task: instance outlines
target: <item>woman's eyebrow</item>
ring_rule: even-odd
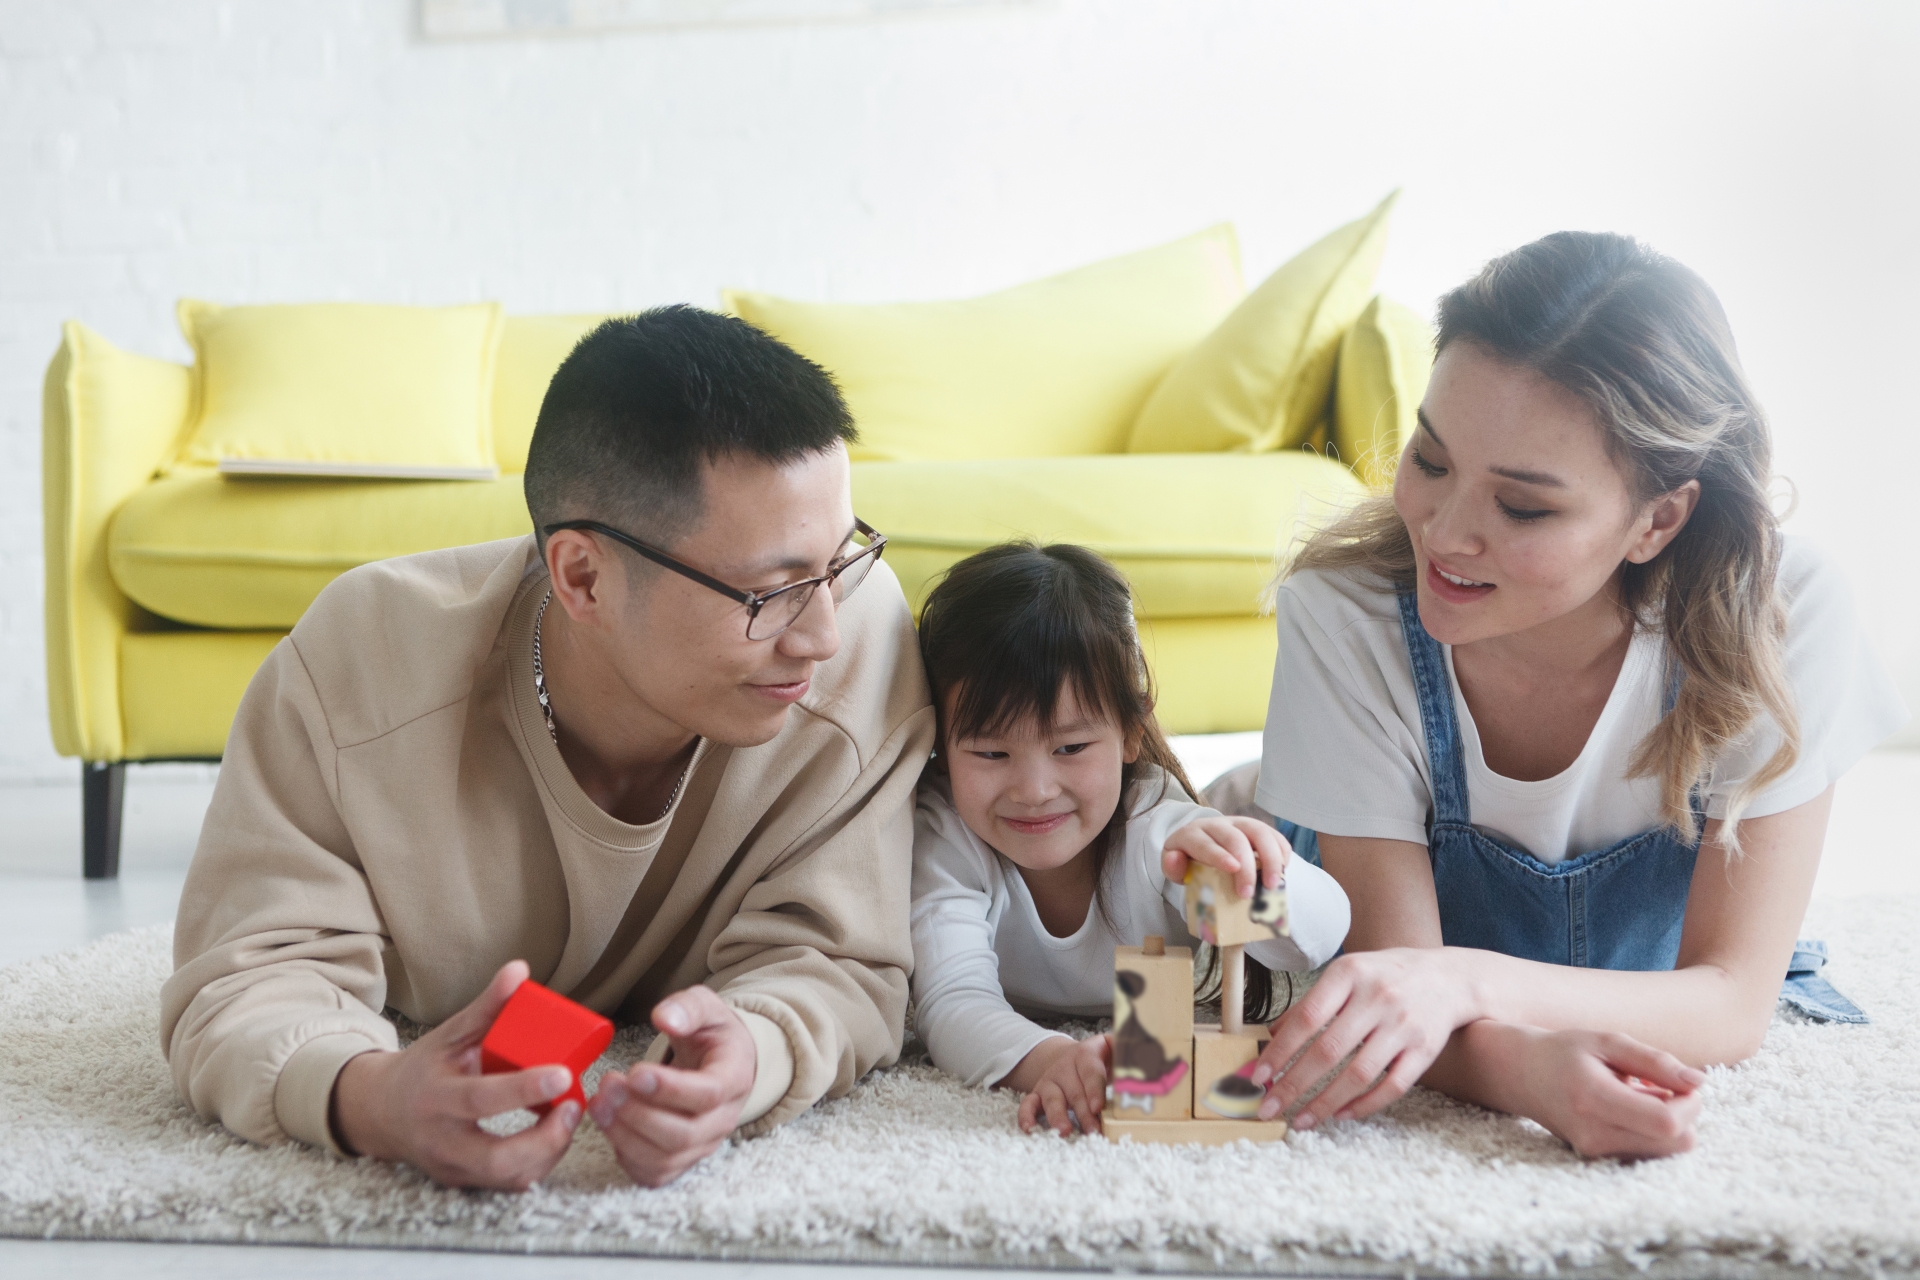
[[[1548,473],[1494,466],[1488,469],[1494,474],[1525,483],[1543,487],[1566,488],[1566,482]],[[1432,426],[1423,406],[1417,412],[1418,423],[1435,442],[1444,446],[1444,442]]]
[[[1537,486],[1559,488],[1567,487],[1564,481],[1557,477],[1547,473],[1501,467],[1489,467],[1490,472],[1510,479]]]

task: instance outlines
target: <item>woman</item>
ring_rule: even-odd
[[[1304,856],[1317,857],[1353,902],[1347,953],[1279,1024],[1254,1080],[1273,1078],[1264,1116],[1291,1108],[1350,1053],[1353,1060],[1295,1116],[1296,1128],[1375,1112],[1419,1080],[1463,1099],[1537,1119],[1585,1154],[1658,1155],[1690,1148],[1702,1065],[1740,1061],[1757,1049],[1779,997],[1816,870],[1835,779],[1907,716],[1864,640],[1840,575],[1809,547],[1782,537],[1769,498],[1771,441],[1715,295],[1694,273],[1622,236],[1561,232],[1505,256],[1441,301],[1434,375],[1392,489],[1310,539],[1277,593],[1280,644],[1258,796]],[[1822,1013],[1856,1013],[1830,989]]]

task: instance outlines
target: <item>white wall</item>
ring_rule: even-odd
[[[184,358],[171,307],[183,293],[224,301],[356,299],[435,303],[497,297],[516,310],[582,310],[712,298],[723,283],[847,300],[942,296],[984,290],[1233,219],[1252,277],[1404,184],[1382,285],[1421,309],[1489,256],[1561,226],[1631,231],[1686,260],[1718,286],[1777,425],[1782,466],[1801,486],[1796,528],[1817,536],[1848,565],[1881,645],[1920,708],[1920,584],[1910,532],[1920,455],[1909,383],[1920,336],[1920,171],[1914,160],[1920,116],[1920,8],[1909,4],[1619,3],[1295,3],[1276,0],[1088,0],[861,23],[452,44],[420,42],[410,0],[0,0],[0,776],[68,775],[45,730],[37,448],[40,378],[63,318],[79,317],[128,348]]]

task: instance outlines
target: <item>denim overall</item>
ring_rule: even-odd
[[[1441,646],[1423,629],[1413,593],[1403,593],[1399,603],[1423,725],[1434,792],[1429,848],[1444,942],[1553,964],[1621,970],[1670,970],[1675,966],[1697,847],[1669,828],[1656,828],[1551,865],[1483,833],[1471,825],[1463,750],[1449,675]],[[1861,1023],[1868,1017],[1818,974],[1828,958],[1824,942],[1798,941],[1783,985],[1782,999],[1815,1020]],[[1302,856],[1318,863],[1316,834],[1284,820],[1277,825]],[[1678,684],[1667,693],[1669,710]]]

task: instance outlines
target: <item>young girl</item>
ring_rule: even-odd
[[[1105,1036],[1081,1042],[1039,1027],[1017,1010],[1082,1017],[1105,1017],[1113,1004],[1113,949],[1156,933],[1174,945],[1198,946],[1183,920],[1183,876],[1193,860],[1234,872],[1242,894],[1286,881],[1292,936],[1249,946],[1248,1019],[1270,1017],[1270,967],[1302,973],[1330,960],[1349,925],[1345,894],[1318,866],[1287,863],[1288,848],[1270,823],[1226,817],[1192,802],[1190,785],[1157,725],[1126,582],[1106,561],[1079,546],[1014,544],[984,551],[956,565],[928,599],[920,624],[921,644],[940,724],[937,753],[922,784],[916,820],[912,917],[918,1030],[937,1065],[971,1083],[1022,1090],[1021,1126],[1029,1132],[1040,1118],[1060,1133],[1096,1128],[1111,1053]]]
[[[1353,1062],[1294,1117],[1295,1128],[1376,1111],[1417,1082],[1540,1121],[1586,1154],[1659,1155],[1691,1146],[1701,1065],[1736,1062],[1756,1051],[1781,994],[1816,1018],[1860,1016],[1816,975],[1825,950],[1795,941],[1814,878],[1835,780],[1907,715],[1867,645],[1840,575],[1808,545],[1782,537],[1770,498],[1770,439],[1715,295],[1694,273],[1622,236],[1561,232],[1509,254],[1442,300],[1434,375],[1392,490],[1310,541],[1278,593],[1279,654],[1257,798],[1264,808],[1317,833],[1317,856],[1353,899],[1355,924],[1347,952],[1282,1022],[1253,1079],[1275,1077],[1261,1114],[1279,1114],[1349,1053]]]

